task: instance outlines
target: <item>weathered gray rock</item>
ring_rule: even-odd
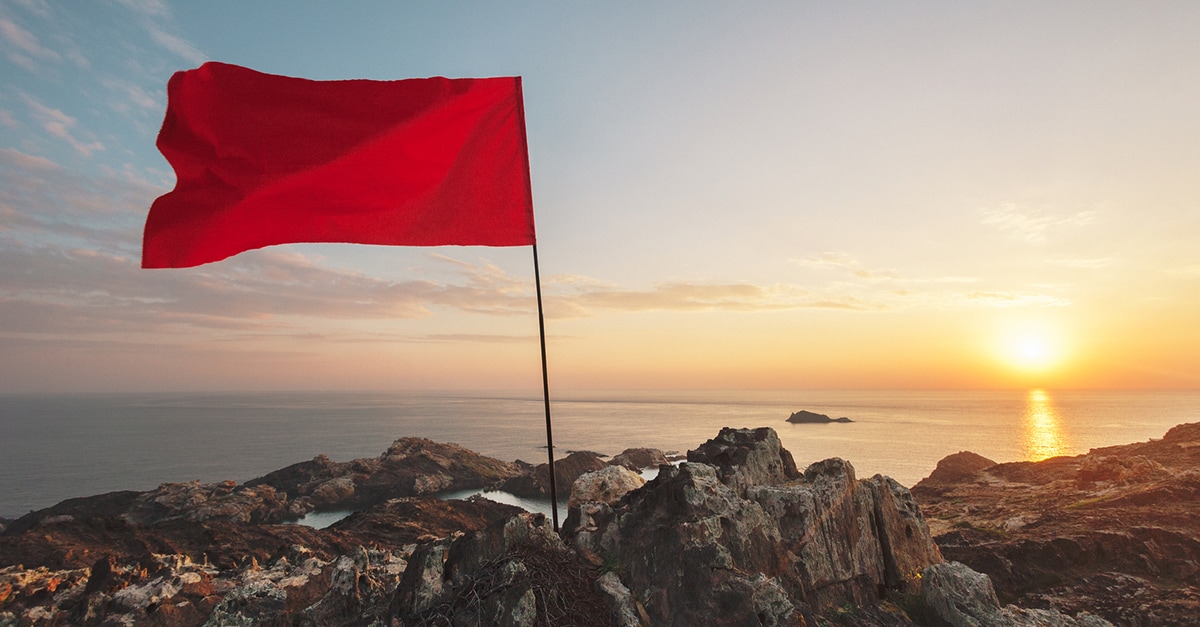
[[[688,462],[705,463],[717,468],[722,481],[737,490],[753,485],[773,485],[797,478],[799,474],[791,453],[782,447],[777,434],[773,429],[765,427],[754,429],[735,429],[726,427],[722,429],[716,438],[711,439],[696,449],[687,452]]]
[[[122,517],[133,524],[146,525],[168,520],[182,519],[197,522],[212,520],[246,523],[266,523],[277,522],[287,517],[289,513],[286,494],[278,492],[271,486],[263,485],[254,487],[240,486],[234,481],[204,484],[197,481],[183,483],[164,483],[157,488],[139,495]]]
[[[990,579],[986,574],[979,573],[958,562],[944,562],[927,567],[923,574],[922,599],[927,611],[938,620],[953,627],[1112,627],[1111,622],[1083,611],[1073,618],[1053,609],[1027,609],[1011,606],[1001,607]]]
[[[803,618],[843,604],[874,605],[888,588],[912,595],[918,591],[921,570],[942,559],[909,492],[885,476],[858,482],[850,464],[837,458],[813,464],[801,475],[771,429],[727,430],[689,455],[689,463],[663,467],[658,477],[613,505],[593,504],[572,511],[563,532],[577,547],[613,564],[623,583],[642,602],[653,624],[796,624]]]
[[[568,507],[575,507],[584,502],[598,502],[608,504],[612,504],[620,500],[624,495],[633,490],[639,488],[646,483],[640,475],[622,466],[607,466],[602,469],[590,472],[580,476],[571,487]]]
[[[587,451],[576,451],[566,457],[555,461],[555,487],[560,498],[568,494],[575,480],[584,474],[607,467],[599,454]],[[508,479],[502,484],[500,489],[519,496],[535,498],[542,498],[550,495],[549,466],[547,462],[528,469],[524,474]]]
[[[597,588],[604,594],[611,613],[619,627],[643,627],[637,607],[637,603],[628,589],[623,585],[615,572],[608,571],[597,579]]]
[[[419,547],[413,556],[397,590],[395,612],[405,624],[502,625],[587,624],[609,624],[610,611],[596,585],[594,572],[575,552],[568,549],[543,516],[523,513],[490,527],[430,546]]]

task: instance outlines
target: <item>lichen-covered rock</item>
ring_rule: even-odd
[[[276,491],[273,487],[265,485],[254,487],[239,486],[233,481],[207,484],[194,481],[186,483],[162,483],[157,489],[141,494],[122,516],[136,525],[148,525],[171,519],[184,519],[198,522],[216,520],[244,523],[273,523],[281,521],[288,517],[289,512],[287,495]]]

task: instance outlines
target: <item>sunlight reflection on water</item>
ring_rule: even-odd
[[[1060,420],[1049,394],[1045,390],[1035,389],[1028,392],[1024,430],[1025,458],[1030,461],[1038,461],[1057,456],[1069,454],[1070,447],[1060,427]]]

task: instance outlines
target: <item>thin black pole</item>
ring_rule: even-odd
[[[553,528],[555,532],[559,531],[558,505],[551,416],[549,395],[545,329],[537,249],[536,243],[532,245],[535,276],[535,282],[537,298],[542,368],[543,391],[546,425],[546,432],[549,466],[550,493],[552,504],[552,514]]]

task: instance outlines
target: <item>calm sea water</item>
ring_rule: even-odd
[[[541,394],[503,392],[316,393],[0,395],[0,516],[13,518],[68,498],[121,490],[147,490],[163,482],[246,480],[323,453],[338,461],[380,455],[396,437],[419,436],[463,446],[505,460],[545,461],[544,418]],[[612,455],[634,445],[683,452],[714,436],[721,427],[774,427],[801,467],[834,455],[850,460],[861,477],[882,472],[909,486],[928,475],[942,456],[967,449],[1001,462],[1087,452],[1089,448],[1155,439],[1177,423],[1200,421],[1200,392],[1066,392],[1033,390],[993,392],[931,391],[804,391],[600,392],[551,394],[556,453],[584,449]],[[791,425],[784,420],[799,408],[854,419],[851,424]]]

